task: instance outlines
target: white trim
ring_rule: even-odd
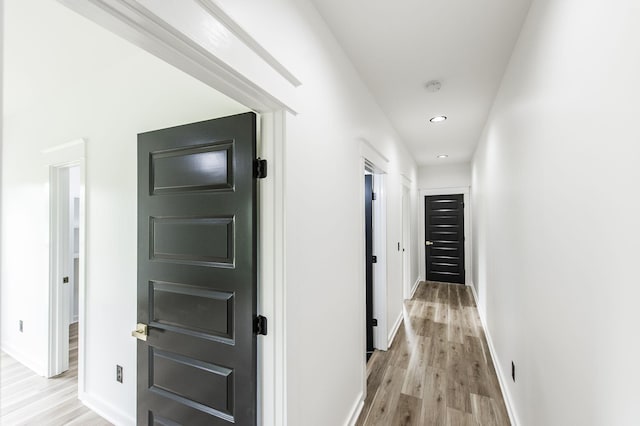
[[[518,426],[520,423],[510,394],[506,385],[507,377],[504,372],[492,340],[490,332],[485,318],[479,305],[479,299],[477,295],[475,287],[472,282],[467,284],[471,289],[477,308],[482,326],[484,330],[490,353],[495,368],[497,372],[498,379],[509,417],[510,423],[514,426]]]
[[[400,326],[402,324],[404,316],[403,314],[404,312],[404,308],[400,313],[388,337],[388,344],[390,348],[392,344],[395,337],[396,336]]]
[[[412,211],[411,204],[411,192],[410,187],[403,184],[402,189],[402,207],[401,211],[402,223],[402,239],[401,237],[402,250],[401,254],[402,258],[402,279],[403,299],[407,300],[411,298],[411,261],[412,247],[411,240],[412,230],[411,215]]]
[[[364,157],[369,166],[372,166],[372,173],[388,173],[388,167],[389,159],[385,156],[370,142],[364,138],[359,138],[361,147],[361,156]]]
[[[366,318],[366,270],[367,266],[366,261],[363,261],[358,282],[360,283],[358,289],[359,299],[357,307],[361,321],[361,325],[359,328],[359,353],[365,354],[367,350],[366,333],[367,329]],[[359,186],[359,199],[363,201],[359,203],[360,209],[359,215],[361,222],[360,252],[358,258],[365,260],[366,252],[366,237],[365,202],[365,181],[364,178]],[[366,398],[367,386],[367,363],[363,360],[362,367],[361,399]],[[363,156],[360,160],[360,170],[365,174],[368,170],[367,159]],[[374,339],[376,331],[374,328]]]
[[[267,336],[261,336],[258,340],[258,415],[262,425],[275,425],[286,424],[286,342],[285,311],[286,293],[284,271],[284,198],[284,136],[286,121],[285,112],[261,114],[257,152],[259,156],[267,160],[269,164],[269,175],[258,182],[259,194],[259,263],[258,312],[269,319],[270,331]]]
[[[73,10],[136,45],[248,107],[260,113],[284,109],[294,113],[298,112],[296,86],[289,81],[292,73],[281,74],[282,68],[265,60],[263,51],[241,34],[236,31],[241,27],[227,15],[222,19],[196,0],[180,0],[181,14],[175,14],[174,0],[57,0]],[[207,31],[211,28],[219,28],[233,45],[233,49],[212,42]],[[201,20],[208,19],[206,25]]]
[[[79,317],[78,344],[78,394],[84,393],[86,386],[85,378],[86,330],[86,302],[85,298],[86,292],[86,218],[85,214],[86,196],[85,188],[86,184],[86,168],[85,163],[86,141],[80,138],[43,150],[42,164],[50,170],[50,201],[55,200],[56,190],[51,179],[54,169],[79,165],[80,171],[79,242],[79,271],[77,279],[79,294],[79,308],[78,313]],[[48,344],[46,372],[47,378],[55,375],[61,364],[57,363],[59,350],[56,343],[55,338],[57,331],[52,328],[56,321],[58,307],[54,291],[57,278],[55,271],[53,256],[50,255],[51,274],[48,288],[48,331],[47,340]],[[50,253],[54,251],[54,247],[57,243],[56,235],[57,231],[54,227],[54,217],[50,217],[51,230]]]
[[[84,139],[80,138],[81,139],[75,139],[66,143],[61,144],[48,148],[42,150],[41,153],[44,154],[48,154],[74,147],[81,146],[85,143]]]
[[[348,418],[344,425],[350,426],[354,426],[356,423],[364,407],[364,393],[360,393],[357,398],[351,410]]]
[[[49,182],[50,195],[49,200],[50,209],[49,217],[50,221],[49,268],[49,282],[48,359],[47,377],[54,377],[69,369],[69,303],[68,285],[63,284],[63,276],[70,276],[70,260],[69,255],[71,251],[69,237],[70,233],[69,172],[70,164],[50,165]]]
[[[382,174],[373,174],[373,185],[374,191],[377,195],[376,200],[372,205],[373,223],[373,252],[377,257],[377,262],[373,266],[373,298],[374,302],[373,311],[373,315],[378,321],[378,325],[374,329],[374,348],[382,350],[387,350],[390,345],[387,335],[389,316],[387,301],[388,286],[387,249],[387,182],[386,175]],[[362,217],[364,221],[364,213]]]
[[[411,290],[410,298],[411,300],[414,296],[417,289],[419,285],[422,280],[418,277],[413,285],[412,289]]]
[[[472,237],[473,239],[471,216],[471,207],[470,187],[466,186],[464,187],[436,188],[432,189],[419,189],[420,216],[418,229],[420,233],[419,252],[419,277],[426,281],[425,248],[424,242],[425,240],[425,213],[424,196],[440,195],[463,194],[464,208],[465,250],[465,283],[471,282],[472,278]]]
[[[216,19],[222,23],[233,33],[255,52],[259,56],[286,79],[296,88],[302,84],[285,66],[274,57],[255,39],[234,20],[213,0],[196,0],[200,5]]]
[[[377,263],[373,265],[373,315],[377,320],[378,324],[374,329],[374,349],[387,350],[389,346],[387,335],[388,314],[387,305],[387,250],[386,246],[387,240],[387,210],[386,179],[385,172],[388,160],[364,138],[360,138],[361,144],[361,173],[369,172],[373,174],[373,190],[376,195],[376,201],[372,204],[373,226],[373,252],[377,257]],[[362,204],[360,216],[362,220],[361,238],[363,251],[360,258],[364,260],[364,244],[366,237],[364,223],[364,204]],[[363,265],[361,280],[362,300],[366,300],[364,291],[366,287],[364,269]],[[363,339],[366,339],[366,325],[362,325]],[[364,200],[364,188],[362,184],[360,200]],[[366,340],[364,340],[363,354],[366,350]],[[366,316],[364,312],[365,304],[362,316],[364,322]],[[366,369],[366,362],[363,368]]]
[[[386,159],[367,141],[361,138],[361,147],[360,172],[363,177],[367,171],[373,173],[373,191],[377,194],[376,201],[372,204],[373,226],[373,251],[379,260],[373,266],[373,315],[378,320],[378,324],[373,331],[374,349],[387,350],[389,346],[389,342],[387,338],[387,293],[386,242],[386,179],[383,171],[386,167]],[[363,261],[359,280],[360,298],[359,309],[361,321],[360,334],[360,353],[366,354],[366,266]],[[361,252],[359,258],[364,260],[366,251],[365,247],[366,241],[364,195],[364,178],[359,190],[360,196],[361,239],[362,243],[360,247]],[[367,382],[367,368],[365,357],[362,357],[362,404],[366,396]]]
[[[130,417],[116,407],[101,399],[83,392],[78,394],[78,399],[88,408],[114,425],[123,426],[134,426],[136,422],[134,417]]]

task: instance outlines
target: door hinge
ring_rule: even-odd
[[[377,198],[377,196],[375,192],[372,192],[372,200],[374,200],[374,202]]]
[[[254,330],[255,334],[260,335],[267,335],[267,318],[261,315],[258,315],[255,320],[254,325]]]
[[[378,326],[378,320],[374,318],[374,319],[371,320],[371,325],[374,326]]]
[[[266,178],[267,176],[267,160],[259,158],[257,158],[254,162],[254,177],[259,179]]]
[[[373,255],[372,258],[372,263],[377,263],[377,256]]]

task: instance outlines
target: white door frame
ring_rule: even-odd
[[[367,140],[361,138],[361,160],[359,168],[361,176],[367,171],[373,173],[373,190],[376,194],[376,202],[372,204],[373,226],[373,251],[377,258],[377,262],[373,268],[373,317],[378,320],[378,325],[374,329],[374,349],[387,350],[389,346],[387,304],[387,177],[389,160]],[[366,329],[365,316],[366,296],[365,291],[366,285],[364,263],[363,264],[361,280],[362,299],[362,340],[363,344],[362,353],[366,353]],[[365,222],[364,203],[361,203],[361,230],[362,252],[361,259],[365,258]],[[360,199],[364,201],[364,185],[361,185],[360,191],[361,195]],[[363,365],[366,381],[366,364],[363,356]]]
[[[426,280],[425,249],[425,211],[424,196],[440,195],[463,194],[464,210],[464,226],[465,240],[464,244],[465,254],[465,285],[472,285],[472,242],[471,212],[470,193],[470,187],[451,187],[449,188],[423,189],[419,190],[420,198],[420,217],[419,230],[420,234],[419,253],[420,259],[419,266],[420,276],[422,280]]]
[[[403,269],[403,296],[405,300],[411,299],[413,290],[413,282],[411,282],[411,198],[411,189],[410,184],[403,182],[402,197],[402,243]]]
[[[372,294],[373,304],[372,317],[377,320],[377,325],[373,329],[373,349],[388,350],[386,299],[387,301],[386,282],[386,196],[385,191],[386,185],[385,174],[371,165],[367,160],[362,158],[362,176],[369,173],[372,177],[372,191],[377,196],[372,205],[372,254],[377,257],[377,262],[372,265]],[[361,207],[362,227],[362,252],[360,258],[364,260],[362,271],[361,315],[363,327],[361,353],[366,353],[366,259],[366,238],[365,207],[363,202]],[[362,186],[360,199],[365,200],[364,185]]]
[[[389,160],[381,153],[367,140],[361,138],[361,157],[358,169],[361,176],[368,172],[373,173],[373,191],[376,195],[376,202],[372,204],[373,227],[373,251],[378,260],[373,269],[373,317],[378,320],[378,326],[373,328],[374,349],[387,350],[389,346],[387,331],[387,277],[386,256],[387,252],[386,241],[387,237],[386,198],[386,176]],[[358,403],[363,406],[367,391],[367,366],[365,357],[366,347],[366,266],[363,261],[360,278],[361,302],[359,307],[361,322],[360,354],[363,354],[362,359],[363,380],[362,387],[363,391],[362,400]],[[360,214],[361,222],[361,248],[360,259],[365,259],[366,247],[365,212],[365,205],[362,201]],[[364,201],[364,178],[360,187],[360,200]]]
[[[78,344],[78,392],[84,392],[85,329],[85,273],[86,269],[85,242],[85,141],[81,138],[43,151],[45,165],[49,170],[50,239],[49,283],[48,290],[49,309],[47,369],[47,377],[53,377],[67,370],[69,362],[69,340],[68,329],[69,321],[68,290],[62,282],[62,277],[72,275],[68,268],[71,261],[67,257],[71,251],[69,237],[71,230],[69,229],[70,205],[60,201],[69,199],[69,176],[68,171],[70,167],[78,166],[80,170],[79,231],[79,272],[76,278],[79,292],[79,306],[78,319],[79,323]]]
[[[165,1],[125,0],[58,0],[71,9],[165,61],[260,114],[260,124],[257,154],[269,162],[268,177],[259,181],[259,231],[258,312],[269,319],[269,334],[258,338],[258,422],[264,426],[282,425],[287,423],[286,312],[285,228],[285,202],[284,171],[286,122],[296,114],[296,88],[302,84],[244,29],[214,1],[194,0],[181,0],[182,14],[171,13],[170,4]],[[236,49],[211,43],[207,28],[224,28]],[[205,25],[203,15],[209,20]]]

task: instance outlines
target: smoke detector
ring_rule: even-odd
[[[428,82],[427,82],[425,86],[426,90],[429,92],[433,93],[437,92],[441,89],[442,85],[440,81],[436,80],[432,80]]]

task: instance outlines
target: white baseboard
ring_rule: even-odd
[[[410,293],[410,298],[411,300],[414,296],[419,284],[422,280],[418,277],[413,286]]]
[[[494,346],[490,331],[487,325],[486,319],[483,314],[478,304],[479,299],[474,284],[470,283],[471,290],[478,310],[479,315],[485,334],[489,349],[497,374],[499,383],[505,402],[510,421],[513,426],[517,426],[520,424],[515,407],[512,402],[511,395],[506,385],[508,378],[504,373],[502,366]]]
[[[398,317],[395,322],[393,327],[388,337],[388,347],[390,348],[396,335],[399,328],[403,320],[403,312],[402,309]]]
[[[44,366],[39,363],[38,362],[6,342],[4,342],[0,348],[4,352],[10,356],[15,360],[31,370],[39,376],[46,377],[46,365]]]
[[[364,406],[364,393],[360,393],[351,411],[348,419],[345,423],[345,425],[350,426],[354,426],[357,421],[362,410]]]
[[[79,398],[82,403],[101,417],[117,426],[135,426],[135,418],[129,416],[112,405],[99,398],[92,396],[85,392],[79,395]]]

